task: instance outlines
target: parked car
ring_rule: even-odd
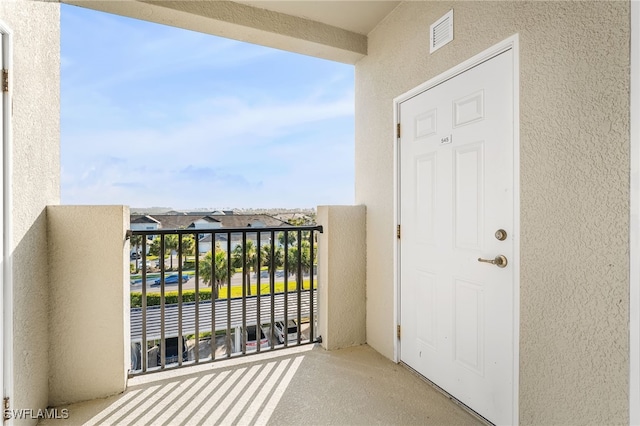
[[[284,271],[282,270],[277,270],[275,274],[275,276],[280,278],[283,277],[284,277]]]
[[[175,274],[174,275],[170,275],[165,277],[165,284],[177,284],[179,280],[178,281],[178,276],[179,275]],[[161,284],[161,278],[159,278],[155,280],[151,286],[157,286]],[[189,275],[184,274],[182,278],[183,282],[187,282],[189,279]]]
[[[165,339],[165,349],[166,355],[165,364],[176,363],[178,362],[178,337],[171,337]],[[182,360],[187,362],[188,358],[188,349],[186,341],[182,336]],[[157,357],[157,365],[161,365],[161,355],[160,350],[158,350]]]
[[[261,271],[260,274],[260,278],[269,278],[269,271]],[[253,278],[255,278],[257,277],[257,273],[254,273],[253,276]]]
[[[146,261],[146,269],[149,270],[153,267],[151,266],[153,266],[151,261]],[[139,268],[142,269],[145,265],[141,262],[139,264]]]
[[[269,341],[261,327],[255,325],[251,325],[246,327],[245,335],[246,343],[246,352],[253,351],[257,350],[258,340],[258,334],[259,332],[260,346],[262,348],[269,348]]]
[[[298,326],[295,320],[289,320],[286,329],[283,321],[279,321],[274,324],[274,332],[280,344],[284,344],[285,340],[285,333],[287,337],[287,342],[297,342],[298,336]]]
[[[136,260],[141,258],[141,255],[139,253],[133,252],[130,256],[130,260]]]

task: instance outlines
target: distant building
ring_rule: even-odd
[[[130,230],[156,230],[160,227],[160,222],[152,217],[147,215],[142,215],[140,216],[131,216],[130,225]]]
[[[195,214],[172,211],[165,214],[153,215],[130,215],[131,230],[150,230],[163,229],[167,230],[188,229],[200,230],[217,229],[280,227],[284,228],[293,226],[287,222],[266,214],[236,214],[232,211],[218,211]],[[203,232],[197,234],[199,252],[204,253],[210,251],[212,247],[212,233]],[[215,241],[225,250],[228,246],[228,234],[216,234]],[[241,233],[231,233],[231,251],[242,242]],[[260,238],[262,242],[270,241],[270,232],[260,232]],[[248,234],[247,239],[256,242],[258,233]]]

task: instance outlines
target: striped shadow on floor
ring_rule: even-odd
[[[169,424],[173,425],[218,424],[266,424],[305,356],[298,356],[294,358],[270,361],[236,369],[216,372],[168,382],[139,389],[130,389],[107,410],[103,410],[85,424],[89,425],[106,424]]]
[[[212,425],[216,424],[263,425],[267,423],[305,357],[302,350],[298,349],[287,356],[276,357],[274,353],[246,358],[208,368],[196,368],[189,374],[187,369],[176,370],[172,376],[170,372],[151,375],[132,380],[133,384],[122,394],[105,399],[68,405],[69,419],[41,420],[40,425],[136,425],[140,424],[167,425]]]

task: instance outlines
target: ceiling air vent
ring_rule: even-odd
[[[450,11],[430,26],[430,53],[432,53],[453,40],[453,10]]]

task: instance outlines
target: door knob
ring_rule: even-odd
[[[489,263],[497,266],[500,268],[504,268],[506,267],[508,263],[507,258],[503,255],[499,255],[492,259],[486,259],[478,258],[478,262],[480,262]]]

